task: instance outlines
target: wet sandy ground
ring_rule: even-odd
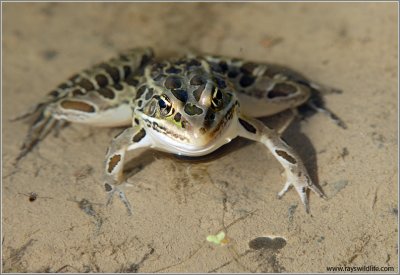
[[[397,3],[261,3],[243,4],[178,3],[155,4],[133,3],[116,4],[98,3],[5,3],[3,7],[3,153],[2,218],[3,272],[121,272],[325,272],[327,266],[356,266],[369,265],[398,267],[397,129],[398,75],[397,58]],[[311,215],[306,214],[295,191],[289,191],[281,201],[275,198],[284,181],[281,166],[261,144],[241,141],[220,157],[203,163],[187,162],[152,151],[133,152],[129,155],[130,187],[125,191],[134,206],[134,215],[130,218],[118,199],[109,207],[104,207],[105,197],[100,181],[104,151],[117,130],[90,128],[75,124],[63,130],[58,138],[50,136],[15,168],[12,164],[27,131],[27,124],[8,120],[23,112],[43,95],[72,74],[92,64],[107,59],[123,49],[151,45],[160,56],[167,57],[194,50],[284,64],[296,69],[318,82],[344,90],[343,94],[326,96],[327,103],[349,126],[345,131],[320,114],[303,121],[296,121],[283,136],[299,153],[328,196],[327,201],[310,194]],[[207,242],[206,236],[226,231],[225,246]],[[37,199],[31,202],[28,195],[31,191],[37,193]]]

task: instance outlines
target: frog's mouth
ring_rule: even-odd
[[[158,149],[180,155],[195,156],[203,155],[211,152],[230,141],[237,136],[236,126],[237,124],[233,122],[234,118],[237,116],[235,110],[236,106],[233,106],[226,114],[223,120],[222,120],[214,127],[205,131],[201,128],[197,129],[186,129],[183,131],[168,124],[161,121],[152,120],[150,117],[142,117],[146,130],[152,137],[153,142]]]

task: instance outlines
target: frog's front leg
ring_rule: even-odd
[[[325,198],[325,196],[321,190],[312,182],[302,161],[295,151],[284,141],[282,139],[276,131],[268,127],[261,122],[255,119],[246,118],[242,116],[238,120],[238,135],[243,137],[263,143],[271,152],[284,168],[286,176],[286,182],[282,190],[277,194],[280,199],[288,190],[293,185],[300,196],[301,200],[305,207],[306,212],[309,213],[309,206],[306,191],[310,189],[321,197]]]
[[[104,163],[104,174],[103,179],[105,190],[108,194],[108,200],[107,204],[109,204],[112,200],[114,193],[117,193],[120,198],[125,205],[130,215],[131,215],[132,211],[130,204],[123,191],[119,186],[123,180],[123,169],[125,154],[128,151],[151,146],[151,138],[146,134],[146,130],[140,126],[137,125],[126,129],[115,137],[112,141],[111,145],[108,149]]]

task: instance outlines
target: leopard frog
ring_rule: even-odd
[[[169,60],[156,60],[151,48],[137,48],[124,52],[111,60],[96,65],[73,76],[52,91],[28,112],[21,117],[35,117],[17,160],[26,154],[53,129],[58,129],[68,122],[75,122],[89,125],[110,127],[123,126],[128,127],[115,137],[108,148],[104,163],[104,178],[102,182],[111,202],[114,193],[118,194],[130,212],[132,208],[122,189],[124,159],[126,152],[140,148],[150,148],[185,156],[202,156],[210,153],[237,137],[243,137],[264,144],[285,169],[286,183],[277,196],[281,197],[292,185],[298,193],[307,213],[309,209],[306,192],[308,188],[323,198],[323,193],[311,180],[303,162],[295,151],[282,139],[277,131],[268,127],[255,118],[271,115],[309,103],[313,93],[319,92],[319,87],[298,73],[285,67],[271,64],[249,62],[239,59],[208,55],[188,55],[181,58]]]

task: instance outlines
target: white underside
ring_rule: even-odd
[[[271,100],[252,97],[242,93],[237,93],[237,97],[239,98],[240,105],[240,109],[241,113],[247,116],[252,117],[264,117],[276,114],[291,107],[288,102],[276,100],[275,101]]]
[[[76,114],[72,114],[70,110],[66,118],[69,118],[66,120],[84,124],[85,124],[97,127],[112,127],[127,126],[132,124],[132,112],[130,106],[126,104],[124,104],[117,107],[97,113],[92,113],[94,114],[88,113],[82,114],[82,112],[76,112]],[[63,114],[59,115],[54,116],[59,119],[64,119]]]

